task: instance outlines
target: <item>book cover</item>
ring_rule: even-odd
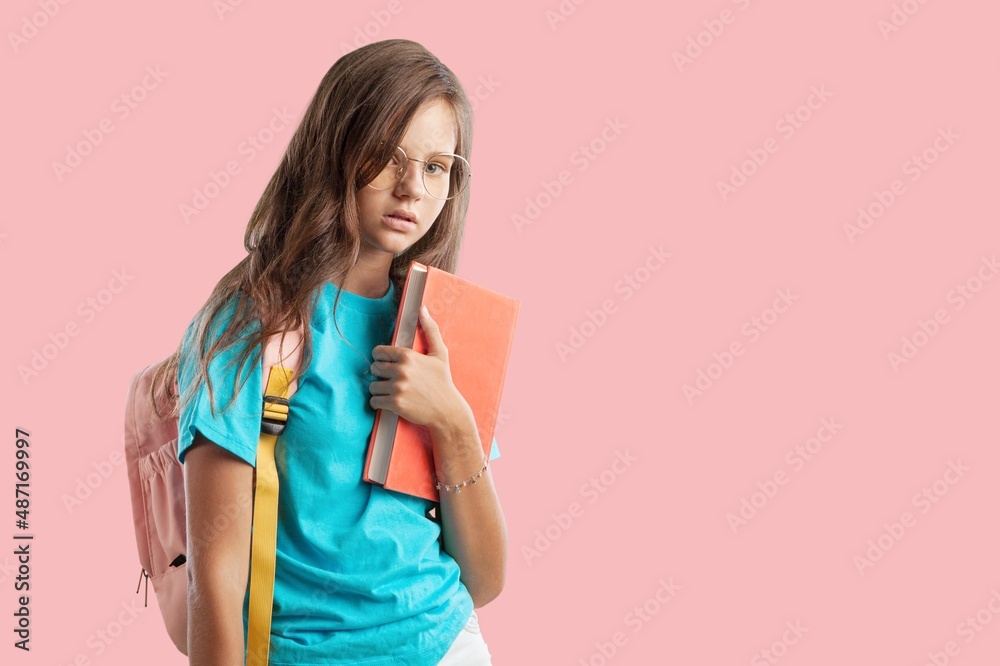
[[[426,338],[418,322],[419,307],[425,305],[438,325],[448,354],[453,382],[473,411],[484,455],[488,455],[492,444],[520,302],[433,266],[412,262],[405,282],[392,343],[426,353],[428,348]],[[376,413],[364,470],[364,480],[382,485],[387,489],[439,502],[439,494],[433,483],[434,468],[433,451],[428,428],[409,422],[389,410],[378,409]],[[459,479],[445,479],[452,484]]]

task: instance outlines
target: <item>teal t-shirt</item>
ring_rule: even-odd
[[[391,491],[361,479],[375,414],[369,403],[371,350],[377,345],[391,343],[398,306],[394,285],[380,298],[368,298],[342,290],[336,314],[340,329],[350,345],[339,336],[332,317],[337,287],[328,281],[314,293],[311,325],[313,357],[290,401],[288,425],[277,443],[275,455],[279,484],[276,566],[270,647],[270,665],[337,664],[433,666],[440,661],[467,622],[473,609],[471,596],[459,577],[459,565],[440,545],[440,525],[427,516],[432,501]],[[195,397],[180,411],[178,455],[181,464],[197,430],[214,443],[255,465],[261,415],[261,365],[248,362],[237,378],[238,368],[226,368],[246,346],[244,340],[214,358],[210,366],[216,415],[211,415],[204,381]],[[197,318],[188,327],[182,344],[178,383],[184,395],[197,371],[195,351]],[[213,327],[213,337],[227,325],[234,311],[233,300]],[[246,382],[234,403],[220,413],[244,378]],[[249,603],[249,588],[243,606],[245,646]],[[500,456],[495,437],[489,459]]]

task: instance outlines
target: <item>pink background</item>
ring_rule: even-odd
[[[139,570],[124,465],[120,461],[124,392],[133,373],[170,352],[217,280],[241,258],[244,225],[319,80],[340,54],[365,40],[404,37],[422,42],[455,71],[476,101],[473,200],[458,274],[522,300],[497,436],[503,455],[492,468],[509,529],[508,578],[503,594],[479,613],[496,664],[996,664],[1000,653],[1000,561],[997,423],[1000,315],[997,210],[999,6],[992,2],[699,2],[657,6],[640,2],[363,3],[243,2],[220,15],[209,0],[163,4],[111,1],[62,4],[50,19],[37,0],[6,2],[4,177],[9,209],[0,226],[6,348],[3,425],[0,580],[4,663],[180,664],[153,601],[122,629],[120,612],[134,603]],[[14,428],[31,431],[31,653],[13,649]],[[179,212],[231,160],[240,173],[187,224]],[[24,381],[20,368],[71,325],[78,327],[42,370]],[[96,131],[101,141],[60,179],[52,167]],[[125,117],[117,103],[158,67],[162,73]],[[108,472],[87,497],[68,509],[65,499],[100,468]],[[270,141],[252,159],[240,145],[258,133]],[[292,122],[267,137],[275,108],[292,114]],[[861,206],[877,216],[850,234]],[[130,276],[124,289],[108,291],[117,270]],[[80,305],[105,296],[100,313]],[[688,398],[702,372],[701,394]]]

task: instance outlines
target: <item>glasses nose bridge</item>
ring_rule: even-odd
[[[396,184],[397,186],[405,180],[408,168],[410,162],[415,162],[425,164],[430,160],[420,160],[416,158],[408,156],[401,147],[397,147],[398,151],[403,154],[404,160],[396,175]],[[421,171],[419,175],[419,180],[422,191],[426,191],[426,185],[423,172]]]

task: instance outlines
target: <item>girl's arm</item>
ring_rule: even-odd
[[[475,609],[486,605],[500,594],[504,585],[507,554],[507,539],[505,522],[489,469],[472,484],[468,484],[458,492],[441,490],[438,511],[441,523],[443,547],[460,565],[462,581],[469,590]],[[483,468],[484,456],[475,422],[471,415],[456,414],[453,420],[440,427],[430,428],[439,483],[444,484],[456,484],[469,479]]]
[[[244,666],[244,632],[242,611],[248,582],[252,509],[253,466],[207,439],[197,431],[191,447],[186,453],[184,471],[187,512],[188,654],[191,666]],[[226,520],[216,520],[221,514]]]
[[[447,349],[437,324],[424,306],[420,311],[420,324],[426,336],[428,347],[426,355],[404,347],[380,345],[373,349],[372,375],[387,378],[372,382],[370,405],[375,409],[389,409],[410,422],[426,426],[430,432],[438,481],[443,484],[461,483],[479,472],[483,467],[484,455],[473,412],[452,381]],[[473,487],[467,486],[459,493],[441,490],[439,508],[443,547],[460,565],[462,582],[467,586],[476,608],[485,605],[498,596],[504,584],[507,553],[506,526],[488,470]]]

